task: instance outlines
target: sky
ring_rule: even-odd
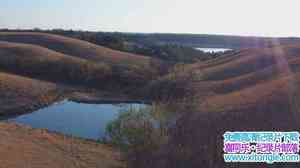
[[[0,28],[17,28],[21,29],[34,28],[51,29],[58,28],[78,30],[101,31],[135,32],[154,33],[182,33],[205,34],[243,35],[250,36],[275,36],[279,37],[290,36],[296,36],[300,37],[300,9],[300,0],[0,0]]]

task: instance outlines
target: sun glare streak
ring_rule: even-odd
[[[288,86],[286,89],[288,95],[288,99],[290,106],[291,109],[290,110],[294,116],[294,119],[297,120],[299,116],[300,106],[299,102],[297,100],[298,90],[299,90],[297,85],[295,77],[289,65],[288,58],[288,57],[282,45],[281,46],[279,40],[275,39],[273,40],[272,41],[272,45],[274,46],[276,46],[271,48],[275,59],[275,63],[280,73],[284,73],[288,77],[287,82],[288,82]]]
[[[276,46],[271,48],[272,52],[273,56],[274,54],[274,60],[275,58],[276,65],[279,70],[279,72],[289,74],[291,74],[291,70],[289,66],[288,60],[287,59],[286,54],[284,50],[280,44],[280,41],[278,39],[274,39],[271,41],[272,45],[272,46]]]

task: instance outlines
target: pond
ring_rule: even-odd
[[[229,51],[233,49],[225,48],[196,48],[194,49],[200,50],[207,53],[215,53]]]
[[[117,118],[121,112],[125,111],[130,108],[135,108],[139,109],[148,106],[145,104],[132,103],[110,104],[91,104],[79,103],[67,100],[61,101],[63,102],[56,103],[48,107],[38,110],[32,113],[23,115],[9,120],[9,122],[13,122],[28,125],[34,128],[44,128],[53,131],[68,135],[89,139],[98,140],[105,137],[105,133],[106,125],[111,121]]]

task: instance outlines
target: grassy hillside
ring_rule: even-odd
[[[39,129],[33,129],[26,126],[17,125],[12,123],[2,123],[0,125],[1,144],[0,153],[1,154],[0,161],[2,167],[17,168],[24,167],[24,166],[32,168],[71,168],[75,167],[86,168],[96,167],[107,168],[125,168],[126,166],[120,155],[120,153],[116,150],[107,145],[100,144],[95,142],[65,136]]]
[[[88,78],[89,69],[83,69],[85,68],[89,68],[89,62],[92,68],[97,67],[102,65],[98,64],[93,64],[86,60],[62,54],[42,47],[32,45],[24,44],[12,43],[4,42],[0,42],[0,60],[1,69],[25,75],[54,80],[64,80],[74,82],[77,77],[78,82],[82,82],[83,78]],[[99,76],[104,76],[106,74],[102,72],[106,69],[104,67],[102,71],[98,71]],[[94,68],[93,71],[98,72]],[[87,74],[81,74],[85,72]],[[108,69],[109,72],[109,66]]]
[[[18,43],[23,43],[36,45],[44,47],[64,54],[86,59],[99,62],[103,62],[123,64],[146,65],[149,61],[149,57],[123,52],[118,51],[96,45],[88,42],[62,36],[44,33],[20,32],[0,32],[0,41],[4,41]]]
[[[85,92],[82,95],[89,97],[90,91],[94,96],[105,90],[101,98],[109,96],[122,99],[121,95],[127,100],[128,95],[134,95],[134,90],[145,85],[149,81],[153,79],[159,72],[156,68],[160,66],[159,62],[144,56],[139,56],[132,54],[124,53],[93,45],[82,41],[44,34],[23,34],[5,33],[0,35],[0,119],[6,119],[13,116],[32,112],[68,96],[69,91],[78,93]],[[118,151],[106,145],[88,141],[70,138],[45,131],[46,130],[37,130],[22,126],[6,123],[0,125],[0,133],[2,136],[0,153],[4,156],[0,158],[1,164],[5,167],[18,167],[25,165],[32,167],[114,167],[124,167],[125,165]],[[76,94],[71,95],[76,98]]]
[[[41,103],[40,96],[46,96],[47,101],[41,101],[43,105],[54,101],[57,97],[58,92],[52,86],[63,84],[88,88],[93,88],[113,92],[117,94],[123,94],[132,96],[137,95],[136,89],[144,87],[146,83],[158,76],[161,72],[161,62],[144,56],[140,56],[117,51],[98,46],[82,41],[55,35],[40,33],[2,33],[0,35],[0,70],[2,74],[1,86],[3,86],[1,102],[2,106],[0,110],[2,114],[22,113],[40,107],[33,102]],[[12,89],[9,88],[10,82]],[[28,89],[22,87],[28,87]]]
[[[0,72],[0,95],[1,99],[0,104],[0,116],[16,114],[20,113],[24,113],[36,108],[36,107],[50,103],[57,99],[59,95],[59,88],[56,84],[28,78],[20,76],[2,72]]]
[[[229,55],[225,58],[221,59],[216,59],[216,61],[211,61],[206,64],[194,65],[196,69],[197,68],[201,69],[204,79],[209,80],[222,80],[243,75],[249,73],[261,70],[269,66],[277,66],[280,70],[285,71],[289,70],[286,68],[295,68],[287,66],[292,59],[296,59],[300,54],[299,46],[295,45],[290,45],[288,46],[278,46],[270,48],[258,49],[249,49],[243,50],[233,55]]]
[[[300,124],[298,120],[300,116],[300,77],[299,72],[300,62],[299,58],[300,54],[299,45],[288,45],[261,49],[249,49],[243,50],[235,54],[204,63],[199,63],[192,65],[186,67],[184,71],[175,78],[163,78],[164,81],[173,82],[173,86],[182,86],[164,94],[171,94],[177,91],[181,92],[181,88],[189,88],[184,91],[192,94],[179,96],[179,100],[187,99],[195,104],[194,108],[181,111],[180,116],[175,125],[171,128],[170,139],[167,144],[163,145],[151,159],[158,160],[151,165],[142,164],[143,167],[174,167],[178,168],[191,167],[206,167],[210,168],[223,167],[256,168],[266,164],[225,164],[222,156],[223,144],[223,139],[222,135],[226,131],[294,131],[300,129]],[[274,164],[266,167],[289,167],[293,168],[299,167],[299,164]],[[186,78],[192,71],[197,78]],[[183,87],[181,80],[185,81]],[[169,91],[164,87],[163,91]],[[161,83],[160,80],[155,83]]]
[[[152,67],[142,66],[136,66],[105,63],[92,61],[88,59],[84,59],[64,54],[39,46],[28,44],[5,42],[0,42],[0,69],[9,72],[32,77],[40,79],[58,82],[65,82],[71,84],[75,84],[87,86],[90,86],[101,89],[125,89],[129,87],[136,87],[144,84],[147,80],[151,80],[152,76],[157,75],[157,71]]]
[[[95,88],[108,91],[121,92],[163,102],[171,103],[179,113],[176,122],[172,121],[171,128],[168,132],[167,142],[140,155],[140,163],[137,167],[149,168],[155,167],[190,168],[206,167],[210,168],[227,167],[222,158],[222,134],[226,131],[269,131],[278,130],[287,131],[300,129],[300,124],[297,120],[300,116],[300,45],[280,45],[263,48],[246,49],[226,54],[215,59],[204,62],[200,62],[192,64],[178,64],[169,70],[167,75],[161,76],[160,63],[147,57],[112,50],[85,42],[59,36],[40,33],[0,33],[0,88],[1,104],[0,113],[10,114],[24,107],[34,107],[36,102],[50,102],[57,97],[60,89],[60,84],[69,84]],[[258,164],[237,164],[230,167],[249,168],[256,168]],[[16,101],[21,103],[16,105]],[[134,160],[135,156],[130,156]]]

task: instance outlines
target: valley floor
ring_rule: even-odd
[[[34,129],[24,126],[3,122],[5,123],[0,123],[0,159],[1,167],[6,168],[54,168],[90,168],[94,167],[109,168],[115,168],[124,167],[124,164],[121,159],[120,153],[105,145],[85,140],[77,139],[60,135],[54,133],[50,133],[46,130]]]

